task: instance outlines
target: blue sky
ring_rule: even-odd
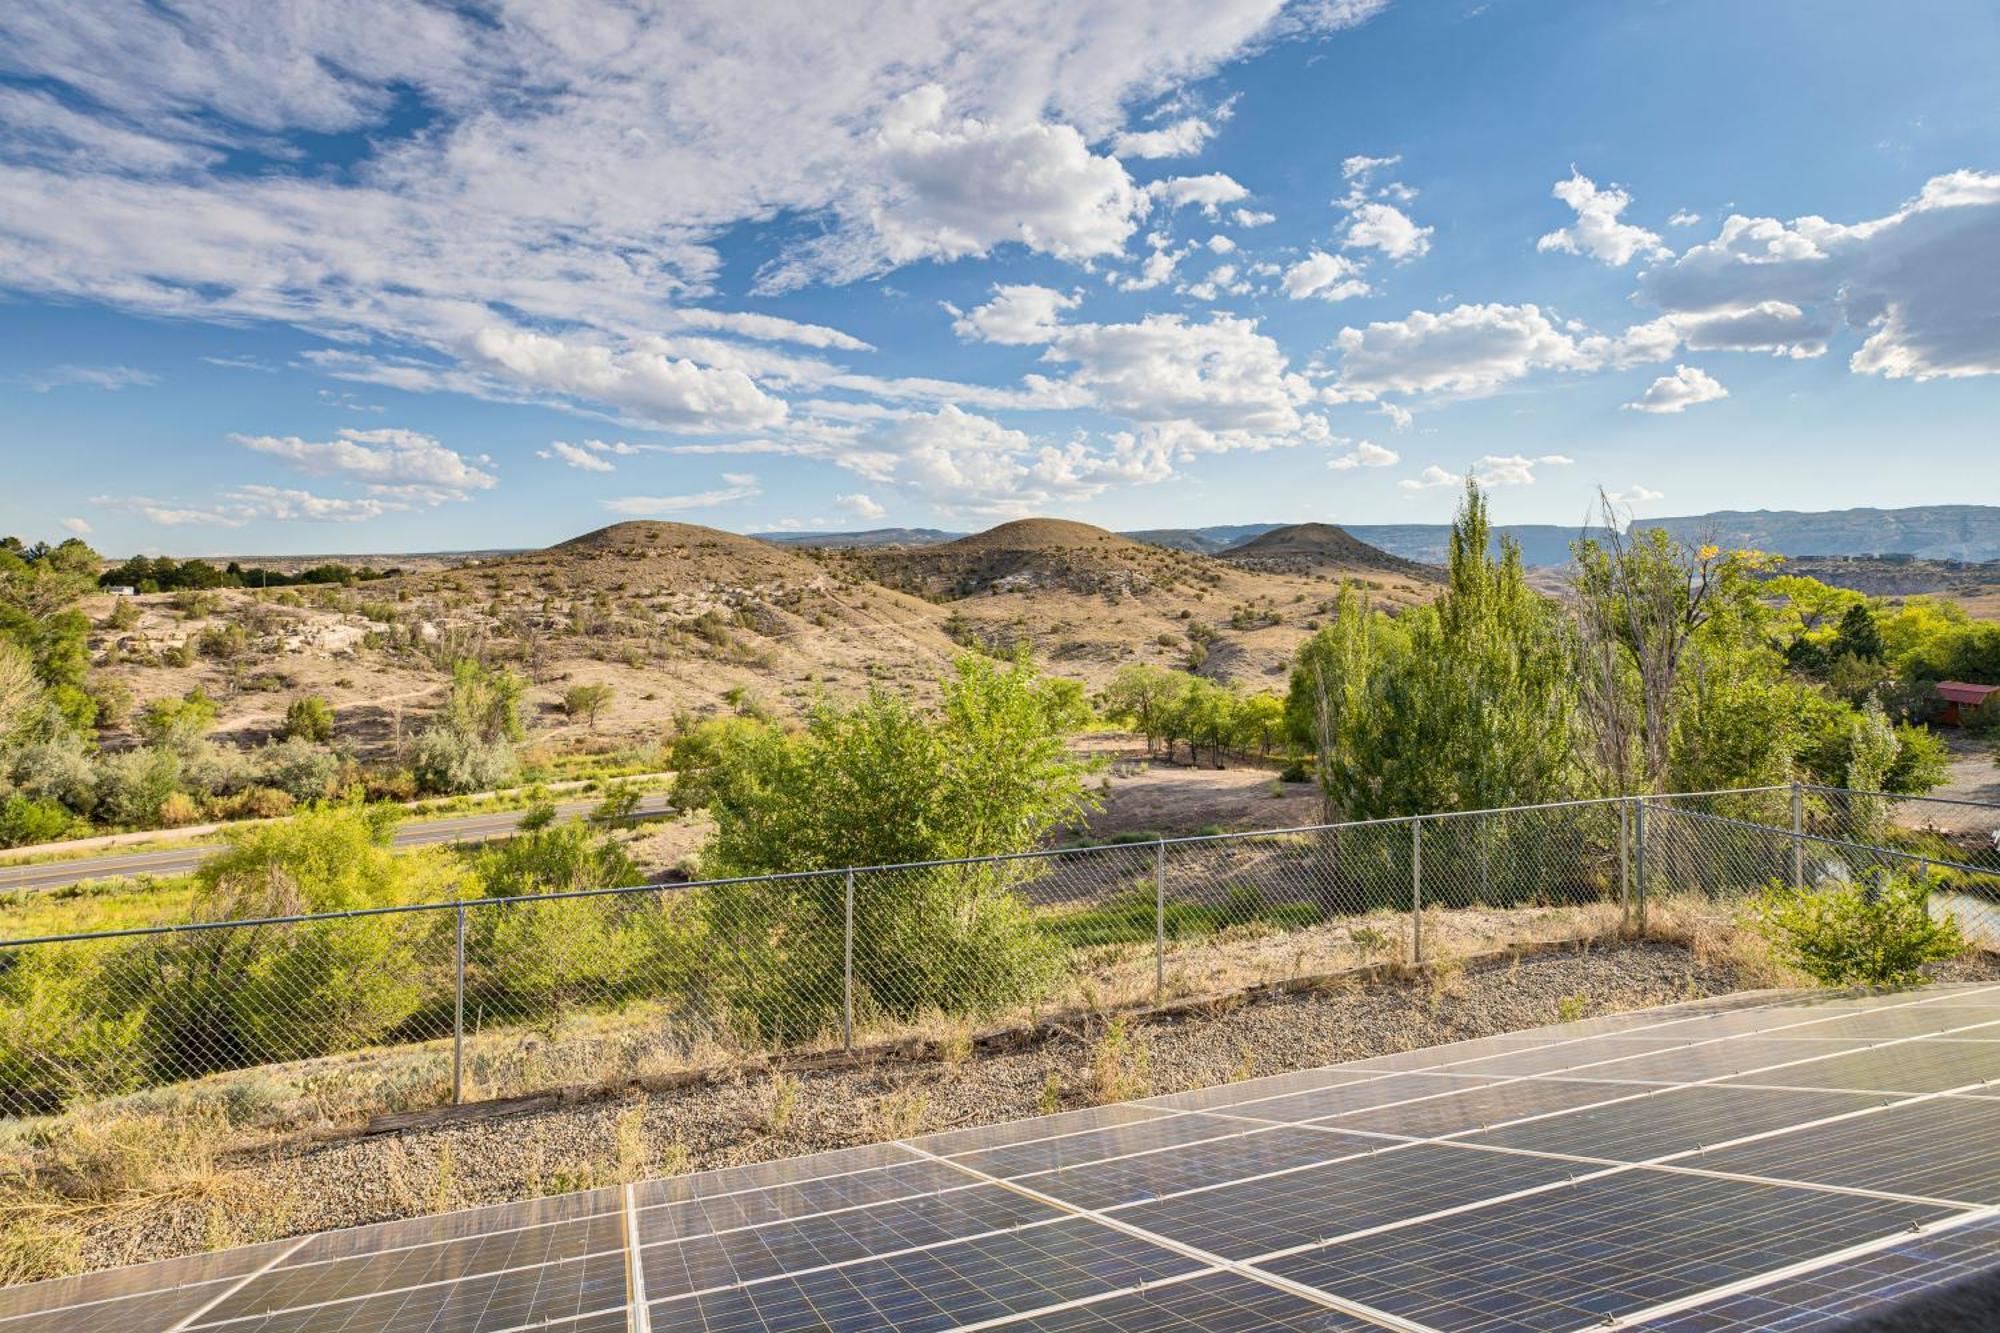
[[[1131,527],[1262,521],[1427,522],[1447,518],[1463,474],[1487,480],[1502,521],[1578,522],[1601,485],[1639,514],[2000,501],[1993,420],[2000,405],[2000,14],[1983,4],[1312,0],[1013,0],[1005,4],[883,3],[845,14],[713,2],[476,4],[26,0],[0,12],[0,530],[53,538],[75,530],[110,552],[386,551],[536,545],[628,516],[734,528],[977,527],[1032,513]]]

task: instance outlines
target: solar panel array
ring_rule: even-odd
[[[1966,985],[1884,996],[1750,995],[1655,1009],[1078,1112],[552,1198],[310,1236],[0,1292],[0,1333],[72,1329],[182,1333],[589,1333],[657,1329],[758,1333],[820,1328],[1095,1330],[1581,1329],[1613,1325],[1677,1330],[1811,1327],[2000,1264],[2000,1032],[2000,986]]]

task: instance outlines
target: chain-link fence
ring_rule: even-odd
[[[1954,913],[1977,942],[2000,948],[2000,808],[1801,786],[1578,802],[1231,835],[1146,841],[983,859],[432,904],[307,917],[221,922],[0,942],[0,1115],[14,1121],[86,1108],[141,1111],[220,1101],[236,1120],[332,1121],[471,1100],[664,1077],[778,1051],[802,1053],[913,1039],[963,1043],[983,1028],[1300,982],[1376,961],[1410,962],[1646,926],[1647,902],[1678,894],[1725,901],[1777,884],[1826,886],[1893,869],[1929,875],[1938,909]]]

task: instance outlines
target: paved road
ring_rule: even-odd
[[[0,867],[0,890],[51,889],[82,882],[146,875],[167,876],[188,873],[217,848],[211,844],[143,852],[107,855],[39,864]],[[516,810],[410,823],[397,828],[393,843],[400,848],[459,842],[476,842],[512,836],[525,812]],[[598,798],[558,803],[555,808],[560,819],[586,815],[602,801]],[[634,815],[646,816],[666,813],[669,808],[665,794],[642,795]]]

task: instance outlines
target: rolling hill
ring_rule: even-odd
[[[1319,523],[1306,523],[1272,529],[1221,552],[1219,558],[1242,568],[1274,572],[1307,573],[1335,571],[1343,575],[1357,575],[1367,572],[1387,573],[1421,581],[1436,581],[1440,575],[1437,567],[1396,556],[1359,540],[1340,527]]]

